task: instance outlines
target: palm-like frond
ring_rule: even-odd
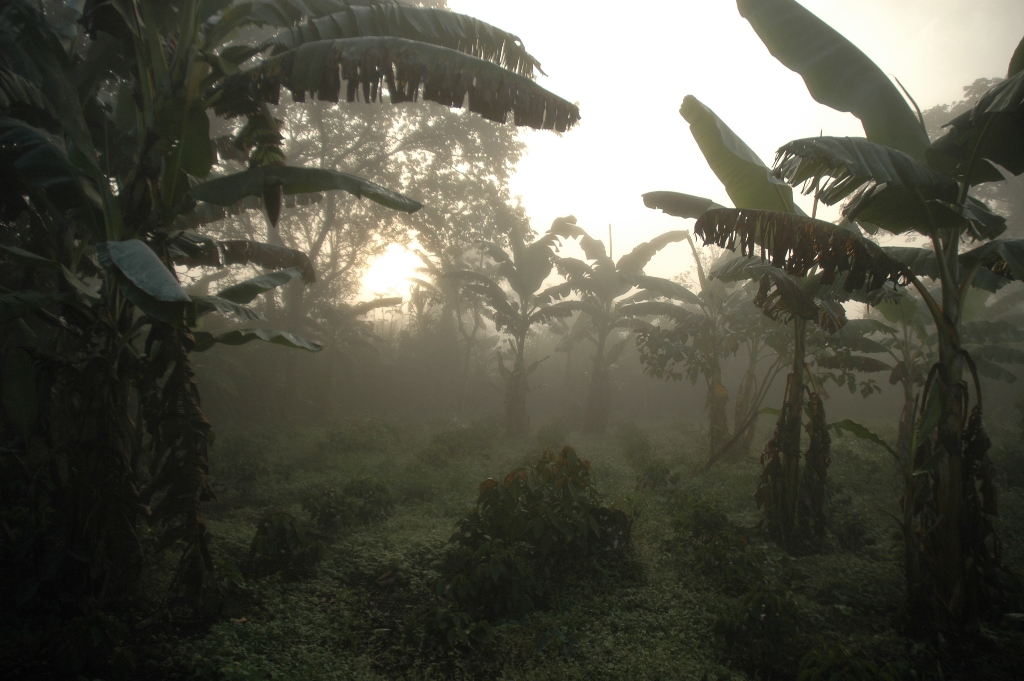
[[[323,100],[338,101],[343,80],[346,84],[346,101],[354,102],[360,92],[364,101],[379,101],[386,87],[392,103],[415,101],[421,98],[459,109],[468,100],[468,109],[492,121],[505,123],[511,113],[516,126],[565,131],[579,120],[578,107],[547,91],[528,78],[504,69],[493,63],[446,48],[400,38],[367,37],[310,42],[268,59],[257,66],[227,79],[215,95],[214,108],[221,116],[251,113],[260,102],[279,103],[281,87],[289,88],[295,101],[305,101],[308,92]]]
[[[280,32],[271,40],[276,54],[314,41],[374,36],[392,36],[445,47],[486,60],[526,77],[533,77],[535,70],[540,70],[540,62],[526,51],[518,37],[472,17],[445,10],[397,4],[388,5],[374,4],[363,6],[350,6],[344,11],[308,20],[292,28]]]
[[[818,137],[791,141],[778,150],[775,166],[775,173],[793,185],[803,184],[804,193],[813,193],[828,206],[849,198],[842,214],[850,220],[862,220],[897,234],[913,229],[927,234],[934,223],[938,227],[951,226],[962,221],[957,211],[951,208],[957,201],[959,188],[955,181],[900,151],[859,138]]]
[[[876,244],[855,233],[825,222],[803,216],[765,211],[734,209],[715,209],[707,212],[697,220],[693,231],[706,242],[737,251],[744,256],[754,256],[756,246],[772,265],[794,276],[805,276],[817,270],[822,272],[821,284],[830,284],[842,272],[848,272],[844,285],[845,291],[864,289],[868,292],[878,289],[888,281],[906,285],[913,274],[906,266],[888,255]]]

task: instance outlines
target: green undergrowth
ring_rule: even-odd
[[[899,481],[889,456],[857,440],[835,439],[828,487],[831,529],[824,553],[790,557],[761,534],[753,493],[760,470],[756,457],[700,472],[707,446],[699,428],[628,423],[600,438],[565,432],[557,424],[538,435],[509,440],[488,420],[423,427],[397,426],[367,419],[325,429],[270,435],[253,428],[222,432],[210,454],[219,501],[206,505],[207,523],[216,571],[205,587],[203,610],[168,598],[177,558],[172,551],[150,557],[137,596],[116,615],[123,627],[97,633],[100,648],[64,651],[62,660],[103,652],[131,669],[92,678],[185,679],[657,679],[923,679],[1011,678],[1023,660],[1024,632],[1015,630],[1016,620],[988,623],[982,645],[907,639],[903,632],[902,542],[893,515],[898,512]],[[1024,494],[1014,487],[1003,493],[1000,524],[1007,567],[1019,574],[1024,543]],[[608,553],[589,519],[606,524],[605,509],[629,518],[627,550]],[[29,640],[6,630],[6,643],[42,651],[60,636]],[[568,439],[574,446],[573,460],[555,451],[543,457],[541,442]],[[271,543],[293,553],[287,560],[269,550]]]

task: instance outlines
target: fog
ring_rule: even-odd
[[[701,679],[872,679],[928,681],[1019,678],[1024,646],[1024,2],[1014,1],[751,0],[639,4],[459,0],[11,0],[0,8],[0,578],[0,677],[15,679]]]

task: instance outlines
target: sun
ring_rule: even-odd
[[[384,252],[370,263],[361,280],[361,286],[357,299],[366,300],[381,296],[407,296],[410,278],[416,275],[415,269],[423,264],[412,250],[399,244],[390,244]]]

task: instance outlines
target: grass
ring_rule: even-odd
[[[428,465],[419,454],[429,447],[429,433],[403,430],[369,452],[331,448],[329,432],[224,434],[211,454],[220,500],[206,508],[214,558],[221,565],[243,565],[260,517],[278,508],[295,515],[325,547],[315,576],[299,580],[278,575],[247,581],[251,599],[238,616],[213,622],[195,620],[183,609],[167,608],[166,595],[176,558],[169,554],[150,561],[131,606],[121,617],[131,626],[137,679],[588,679],[706,679],[795,678],[801,658],[810,651],[840,647],[880,669],[887,664],[905,678],[1012,678],[1022,659],[1024,634],[992,623],[983,632],[988,649],[907,639],[902,633],[902,543],[891,515],[898,509],[899,480],[886,454],[852,439],[834,440],[830,477],[833,537],[826,553],[796,558],[786,555],[753,530],[760,517],[752,496],[761,469],[755,457],[699,474],[706,447],[699,429],[644,424],[656,458],[669,466],[672,485],[657,490],[636,486],[639,474],[612,435],[594,439],[570,433],[569,442],[592,463],[595,484],[610,503],[634,516],[631,558],[600,576],[570,580],[545,608],[514,621],[496,623],[491,638],[466,649],[406,630],[409,617],[429,599],[437,558],[457,519],[474,504],[479,483],[487,477],[499,478],[537,453],[536,439],[509,441],[493,436],[482,450],[452,453],[445,462]],[[764,583],[794,608],[793,631],[780,640],[742,641],[737,649],[714,634],[716,622],[738,617],[746,602],[694,563],[695,542],[672,521],[695,498],[719,506],[762,563]],[[319,535],[299,504],[310,491],[370,475],[384,482],[399,502],[392,517],[333,536]],[[1003,494],[1001,527],[1010,569],[1020,573],[1024,496],[1018,487]],[[240,460],[257,463],[242,485],[232,482]],[[539,652],[537,642],[546,631],[562,635]]]

